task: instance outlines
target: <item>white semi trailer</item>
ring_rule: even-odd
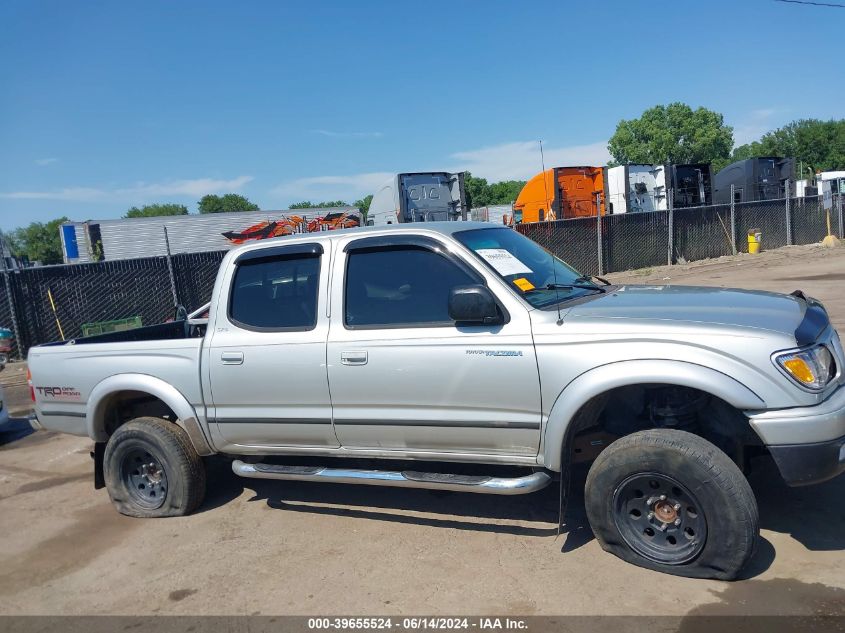
[[[606,173],[606,192],[608,205],[608,213],[613,214],[664,210],[668,209],[666,170],[663,165],[633,164],[607,168]]]
[[[367,225],[382,225],[413,222],[453,220],[466,220],[469,211],[464,184],[464,173],[434,172],[418,172],[414,173],[400,173],[393,176],[374,193],[367,216]]]

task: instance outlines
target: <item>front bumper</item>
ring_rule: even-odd
[[[770,452],[782,476],[787,484],[791,486],[797,486],[808,485],[822,482],[832,478],[845,471],[845,436],[832,441],[809,444],[781,445],[769,447]]]
[[[836,476],[845,470],[845,386],[841,386],[824,401],[814,406],[752,412],[746,412],[752,427],[770,451],[786,483],[792,486],[807,485],[821,482]]]

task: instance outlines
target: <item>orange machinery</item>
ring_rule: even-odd
[[[549,169],[531,178],[523,188],[514,204],[514,212],[517,217],[521,216],[521,221],[526,223],[547,220],[596,216],[596,196],[600,194],[600,213],[605,215],[605,169],[601,167],[585,166],[576,167],[558,167]]]

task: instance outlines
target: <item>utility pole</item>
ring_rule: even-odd
[[[171,253],[168,234],[167,227],[163,226],[166,249],[166,259],[169,275],[173,299],[174,307],[179,305],[174,274],[171,257]]]
[[[731,234],[732,255],[737,255],[736,236],[736,227],[735,204],[735,185],[731,183],[730,196],[731,196],[730,203],[730,212]]]
[[[785,209],[786,231],[786,245],[792,245],[793,243],[791,216],[790,185],[790,181],[788,178],[785,182]]]
[[[601,193],[596,193],[597,227],[597,248],[598,270],[598,275],[604,275],[603,262],[603,251],[602,228],[601,199]]]

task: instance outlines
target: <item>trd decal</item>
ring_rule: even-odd
[[[50,387],[34,386],[35,390],[42,396],[46,398],[61,399],[78,399],[82,396],[80,392],[77,388],[69,387]]]

